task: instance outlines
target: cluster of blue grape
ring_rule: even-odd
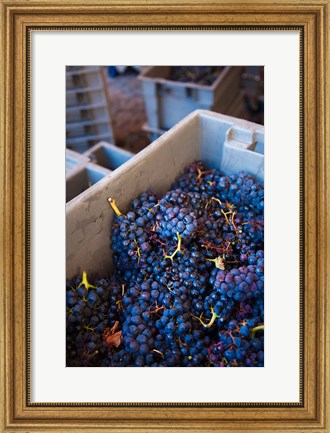
[[[219,341],[214,343],[209,347],[208,356],[209,361],[212,365],[220,367],[242,366],[249,367],[262,367],[264,364],[264,339],[263,335],[257,336],[257,334],[261,334],[263,330],[263,326],[255,326],[256,320],[254,319],[249,319],[239,322],[233,319],[228,324],[227,329],[219,331]]]
[[[220,66],[172,66],[170,69],[169,79],[173,81],[188,83],[194,83],[202,85],[212,85],[224,68]]]
[[[195,162],[187,167],[184,173],[164,196],[160,197],[152,191],[147,191],[134,200],[125,215],[118,208],[114,198],[107,199],[115,212],[111,235],[111,246],[115,267],[112,279],[96,280],[94,289],[86,287],[86,280],[71,281],[67,289],[67,365],[120,366],[223,366],[263,366],[264,292],[263,212],[264,204],[263,187],[249,175],[243,173],[233,176],[224,176],[216,170],[206,170],[202,162]],[[99,296],[102,288],[104,297]]]
[[[111,349],[105,342],[104,334],[107,329],[113,329],[119,321],[119,316],[118,305],[121,299],[121,286],[115,278],[108,278],[96,279],[95,285],[91,285],[88,281],[86,273],[84,273],[82,280],[76,279],[67,282],[66,293],[66,358],[67,366],[102,366]]]

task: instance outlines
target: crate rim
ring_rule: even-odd
[[[186,87],[199,90],[208,91],[213,91],[217,88],[219,84],[223,79],[229,72],[231,67],[233,67],[236,65],[230,66],[224,66],[224,68],[212,85],[208,85],[193,83],[188,83],[190,82],[184,83],[175,81],[160,77],[151,77],[145,76],[152,68],[162,66],[169,66],[167,65],[153,65],[155,66],[150,66],[139,74],[137,78],[142,81],[156,82],[163,85],[170,84],[179,88]],[[236,66],[239,67],[241,66]]]
[[[197,109],[184,118],[154,141],[115,170],[106,176],[87,190],[81,193],[79,196],[74,198],[66,204],[66,211],[67,215],[70,214],[71,210],[75,208],[78,199],[82,200],[90,193],[90,189],[93,188],[93,192],[98,191],[102,191],[103,185],[109,178],[115,179],[120,177],[122,173],[139,164],[143,160],[146,153],[159,145],[162,141],[167,140],[169,136],[173,135],[182,128],[191,120],[206,117],[224,120],[229,122],[236,126],[240,126],[246,129],[253,129],[257,132],[264,133],[264,126],[242,119],[237,118],[219,113],[201,109]],[[254,153],[254,151],[246,150],[246,152]]]

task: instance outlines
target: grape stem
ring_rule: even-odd
[[[94,288],[96,289],[97,287],[89,283],[87,277],[87,273],[84,271],[83,270],[82,280],[79,285],[78,288],[79,288],[83,285],[85,286],[87,293],[89,289],[90,288]]]
[[[164,359],[164,354],[160,351],[156,349],[153,349],[152,351],[159,354],[159,356],[160,354],[163,359]]]
[[[212,306],[211,309],[212,316],[209,322],[209,323],[206,324],[201,318],[202,317],[193,316],[196,318],[197,318],[204,327],[209,328],[213,325],[217,317],[218,319],[220,316],[216,314]]]
[[[214,262],[216,267],[217,268],[221,270],[224,270],[225,268],[223,261],[223,260],[224,259],[219,256],[214,259],[206,259],[207,261]]]
[[[251,329],[251,338],[254,338],[257,331],[262,330],[264,330],[264,325],[260,325],[258,326],[257,326]]]
[[[230,224],[229,220],[227,216],[227,214],[229,214],[232,212],[224,212],[222,208],[221,211],[225,218],[227,223]]]
[[[158,221],[156,221],[156,223],[151,227],[150,231],[155,232],[157,227],[159,227]]]
[[[163,306],[158,307],[158,306],[153,310],[149,310],[142,313],[142,314],[146,314],[148,313],[152,314],[156,313],[161,310],[166,308]]]
[[[227,208],[231,211],[228,213],[231,213],[233,208],[235,207],[235,205],[227,201],[226,204]]]
[[[179,233],[177,232],[178,243],[177,246],[176,250],[174,251],[172,255],[166,255],[165,254],[164,259],[170,259],[173,263],[173,259],[177,253],[182,253],[181,247],[182,239]]]
[[[137,248],[135,251],[135,253],[138,257],[138,263],[140,260],[141,255],[140,251],[140,248],[137,241],[136,240],[135,238],[134,241],[134,242]]]
[[[215,197],[213,197],[210,199],[216,201],[221,205],[222,205],[222,203],[220,199]]]
[[[203,175],[214,172],[214,170],[202,171],[197,165],[196,169],[197,169],[198,176],[197,174],[196,180],[200,180]]]
[[[123,307],[122,300],[117,300],[116,303],[117,307],[117,311],[120,311]]]
[[[108,202],[116,214],[118,216],[122,215],[122,214],[118,208],[116,204],[114,199],[112,198],[108,198]]]
[[[233,213],[232,211],[231,218],[231,223],[233,226],[236,233],[238,232],[236,231],[238,231],[234,221],[234,218],[236,214],[236,211],[234,211]]]

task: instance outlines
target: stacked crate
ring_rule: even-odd
[[[103,67],[95,66],[68,66],[66,69],[66,147],[80,153],[85,151],[98,142],[104,140],[114,143],[114,138],[111,123],[109,104],[106,82],[106,72]]]
[[[88,156],[73,151],[69,149],[66,149],[66,166],[65,164],[66,172],[66,177],[69,177],[71,173],[79,167],[86,165],[89,161],[89,160]]]
[[[102,141],[94,145],[87,151],[82,154],[66,149],[66,201],[69,202],[86,190],[110,174],[123,164],[129,160],[133,155],[132,153],[106,142]]]

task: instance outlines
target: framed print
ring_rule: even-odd
[[[77,431],[146,432],[185,431],[208,432],[278,431],[329,432],[329,309],[328,220],[329,108],[329,1],[232,2],[120,1],[45,1],[23,3],[1,1],[2,23],[1,113],[2,267],[1,315],[1,431]],[[120,167],[102,167],[100,153],[119,149],[103,141],[84,154],[85,168],[78,165],[73,174],[87,185],[77,192],[65,180],[65,147],[72,137],[66,129],[68,98],[84,98],[78,72],[85,71],[102,87],[106,81],[104,69],[136,64],[155,67],[144,68],[139,77],[145,93],[151,144],[132,158],[130,151],[120,151]],[[243,67],[259,66],[264,78],[264,127],[241,119],[221,105],[214,112],[204,83],[180,84],[183,72],[178,65],[190,66],[189,75],[206,68],[216,74],[209,86],[220,102],[230,98]],[[109,100],[96,100],[91,107],[107,111]],[[226,80],[231,83],[231,92],[221,93],[217,86]],[[194,101],[191,115],[185,111],[184,97]],[[67,91],[69,80],[81,93]],[[110,142],[113,130],[101,130]],[[162,104],[154,111],[156,93]],[[89,106],[83,110],[87,124]],[[175,104],[166,109],[166,98]],[[72,147],[70,157],[78,156]]]

